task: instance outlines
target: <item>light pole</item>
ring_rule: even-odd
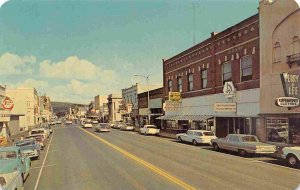
[[[147,109],[148,119],[148,124],[152,124],[150,122],[150,112],[151,114],[150,110],[150,106],[149,102],[150,104],[149,100],[150,102],[149,89],[149,76],[151,75],[144,76],[146,75],[134,74],[134,76],[140,76],[145,78],[147,82],[147,86],[148,96],[148,101],[147,105],[148,111]]]

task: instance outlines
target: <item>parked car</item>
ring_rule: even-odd
[[[67,125],[71,125],[73,123],[72,120],[66,120],[65,124]]]
[[[57,124],[61,124],[63,122],[61,120],[57,120],[56,123]]]
[[[47,125],[40,128],[43,128],[49,131],[50,134],[54,133],[53,132],[53,130],[51,126],[49,125]]]
[[[92,122],[90,119],[87,119],[83,121],[83,128],[92,128],[93,127]]]
[[[39,160],[40,156],[41,147],[37,142],[35,139],[31,138],[32,139],[27,139],[19,141],[14,144],[19,147],[20,147],[22,156],[31,158],[35,158],[35,159]]]
[[[121,128],[118,126],[122,123],[121,122],[113,121],[115,122],[111,122],[110,125],[111,128],[117,129]]]
[[[33,134],[35,135],[31,135],[25,138],[28,139],[34,138],[41,147],[42,150],[45,146],[45,141],[46,139],[44,135],[42,134]]]
[[[229,134],[224,138],[212,139],[211,141],[214,148],[214,150],[219,151],[217,150],[222,149],[237,152],[242,156],[246,156],[248,154],[270,154],[275,153],[276,149],[276,146],[260,142],[258,138],[254,135],[238,134]]]
[[[119,124],[120,130],[129,131],[133,131],[134,130],[134,126],[132,124],[128,123],[124,124],[120,124],[120,126]]]
[[[24,189],[24,184],[21,173],[18,171],[12,171],[14,172],[6,173],[0,173],[0,189],[3,190],[15,190]]]
[[[98,132],[110,132],[111,130],[109,124],[110,123],[99,123],[99,124],[95,126],[95,131]]]
[[[282,156],[287,162],[291,167],[299,167],[300,163],[299,161],[300,159],[300,148],[299,146],[297,147],[284,147],[282,150],[283,152]]]
[[[193,145],[204,144],[211,144],[211,140],[217,138],[213,132],[212,131],[200,130],[189,130],[185,133],[181,133],[176,135],[177,140],[180,142],[189,142],[195,144]]]
[[[15,172],[19,172],[21,175],[23,183],[29,174],[31,162],[29,157],[23,157],[21,153],[21,149],[19,147],[15,146],[10,146],[12,147],[6,147],[0,148],[0,174],[11,174]]]
[[[98,120],[92,120],[92,124],[98,124],[99,123]]]
[[[160,131],[161,130],[156,127],[158,126],[152,125],[144,125],[144,127],[140,128],[140,134],[149,135],[147,134],[158,135]]]
[[[278,127],[274,128],[270,128],[268,132],[269,140],[273,142],[278,142],[287,143],[288,141],[289,136],[288,132],[288,128],[286,127]]]
[[[38,134],[42,134],[46,137],[44,138],[48,138],[50,134],[50,131],[46,130],[48,129],[40,128],[35,128],[37,129],[33,129],[29,132],[29,136]]]
[[[53,120],[48,123],[51,125],[55,125],[57,123]]]

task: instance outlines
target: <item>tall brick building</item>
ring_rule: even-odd
[[[259,16],[256,14],[229,28],[219,33],[211,32],[211,37],[192,47],[166,60],[163,60],[163,72],[164,94],[166,101],[169,93],[170,92],[181,92],[182,100],[177,103],[176,109],[166,109],[165,116],[161,117],[167,129],[179,130],[192,128],[193,129],[204,129],[216,131],[217,136],[222,137],[229,133],[239,133],[256,134],[256,128],[260,111],[259,102],[259,89],[260,83],[259,79],[260,75],[259,54]],[[224,95],[223,90],[225,82],[232,82],[231,88],[233,87],[232,97],[228,98]],[[216,109],[219,106],[227,106],[231,106],[231,111],[222,108]]]

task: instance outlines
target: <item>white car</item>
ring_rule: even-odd
[[[99,123],[98,120],[92,120],[92,124],[98,124]]]
[[[93,126],[91,121],[89,120],[85,120],[83,123],[83,128],[92,128]]]
[[[110,123],[99,123],[99,124],[95,126],[95,131],[98,132],[110,132],[111,130],[109,124]]]
[[[297,147],[285,147],[282,149],[283,153],[282,156],[287,162],[290,166],[295,167],[299,167],[300,163],[299,161],[300,159],[300,148],[299,146]]]
[[[66,120],[65,124],[66,123],[68,125],[72,124],[73,123],[72,120]]]
[[[195,144],[193,145],[204,144],[211,144],[211,140],[214,139],[218,139],[212,131],[200,130],[189,130],[185,133],[181,133],[176,135],[177,140],[181,142],[189,142]]]
[[[119,127],[120,125],[120,130],[129,131],[133,131],[134,130],[134,126],[131,124],[128,123],[124,124],[120,124]]]
[[[156,128],[158,127],[154,125],[144,125],[144,127],[140,129],[140,134],[148,135],[149,134],[156,135],[160,133],[160,129]]]
[[[18,171],[13,171],[15,172],[0,174],[0,189],[7,190],[13,190],[20,189],[24,189],[23,185],[23,181],[21,173]]]
[[[29,136],[35,135],[38,134],[43,134],[45,137],[45,139],[49,137],[50,133],[50,131],[44,128],[35,128],[37,129],[33,129],[29,132]]]

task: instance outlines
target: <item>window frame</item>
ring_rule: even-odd
[[[170,78],[168,81],[168,92],[173,92],[173,87],[172,89],[173,85],[173,82]]]
[[[253,64],[252,57],[251,55],[247,55],[240,58],[240,82],[245,82],[249,81],[253,79]],[[248,57],[252,58],[251,59],[251,75],[249,75],[243,76],[243,70],[245,69],[249,69],[250,67],[242,68],[242,60]],[[247,79],[242,79],[245,78]]]
[[[222,80],[224,86],[225,82],[232,81],[232,65],[231,61],[226,61],[228,62],[224,62],[222,65]],[[230,64],[230,75],[230,79],[224,80],[224,75],[229,73],[228,71],[228,73],[224,73],[224,65],[227,65],[225,64]]]
[[[201,89],[205,89],[208,88],[208,69],[203,69],[200,71],[201,77],[200,76],[201,81]],[[203,72],[206,71],[206,78],[203,78]],[[203,79],[207,80],[206,81],[206,86],[204,87]]]
[[[282,61],[281,60],[281,46],[280,42],[275,42],[273,49],[273,61],[274,63]]]
[[[179,76],[177,78],[177,90],[178,92],[182,92],[182,78],[183,77]],[[180,80],[181,83],[179,85],[179,78]]]
[[[187,76],[188,81],[187,79],[188,85],[188,91],[193,91],[194,89],[194,77],[193,73],[189,73]],[[191,79],[190,77],[191,75]]]

